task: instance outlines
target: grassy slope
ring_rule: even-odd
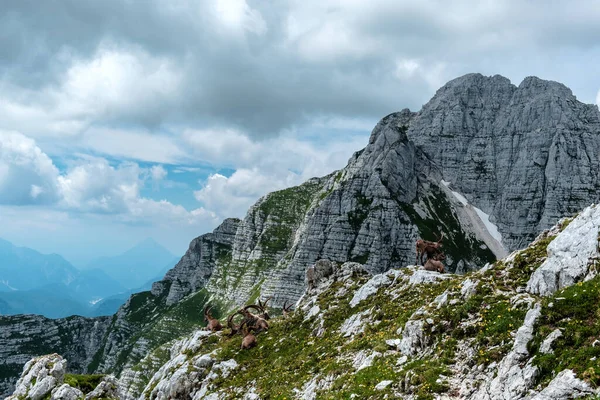
[[[259,335],[259,346],[249,351],[239,351],[240,338],[214,337],[198,352],[202,354],[219,347],[218,357],[223,360],[234,358],[242,367],[230,377],[216,382],[217,390],[224,390],[232,400],[252,384],[262,399],[282,399],[294,397],[295,391],[316,375],[335,377],[331,388],[319,394],[320,399],[348,398],[353,392],[360,398],[381,398],[386,394],[392,396],[394,389],[375,390],[375,385],[384,380],[392,380],[397,392],[399,382],[409,381],[410,392],[420,399],[432,399],[434,394],[449,391],[448,378],[452,376],[458,342],[469,343],[476,351],[476,356],[468,362],[471,366],[488,365],[498,361],[511,350],[513,333],[522,325],[527,309],[526,304],[515,301],[531,274],[545,259],[546,247],[554,237],[547,237],[540,240],[516,256],[512,263],[497,262],[485,272],[453,277],[445,281],[413,287],[400,291],[402,279],[393,287],[385,287],[353,309],[348,305],[354,290],[341,291],[342,283],[338,282],[319,296],[318,302],[323,310],[323,315],[327,329],[323,337],[314,337],[314,319],[304,321],[304,315],[299,311],[289,320],[274,320],[268,333]],[[593,347],[594,340],[600,339],[600,330],[595,322],[600,313],[600,277],[559,292],[554,298],[533,300],[542,301],[543,310],[532,347],[534,355],[542,339],[557,326],[569,331],[556,345],[560,349],[550,356],[536,355],[537,364],[542,368],[538,383],[546,385],[554,374],[568,367],[594,386],[598,384],[598,364],[591,358],[600,355],[600,347]],[[426,333],[429,337],[429,350],[423,356],[409,360],[402,366],[395,365],[400,354],[388,351],[385,340],[398,338],[397,330],[419,309],[427,313]],[[338,328],[349,315],[370,309],[376,322],[352,340],[343,337]],[[355,373],[352,366],[352,355],[362,349],[383,353],[372,366]],[[460,291],[466,278],[477,282],[477,292],[466,301],[461,299]],[[431,301],[445,291],[450,302],[438,309]],[[357,289],[368,277],[356,276],[350,289]],[[406,269],[403,274],[409,275],[412,270]],[[458,300],[455,305],[450,304],[452,299]]]

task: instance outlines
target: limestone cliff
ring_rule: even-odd
[[[528,76],[518,87],[502,76],[485,77],[479,74],[470,74],[451,81],[438,90],[433,98],[412,118],[408,135],[441,169],[445,180],[449,182],[471,202],[491,216],[498,228],[508,249],[513,250],[524,246],[532,240],[539,231],[549,228],[558,218],[573,215],[600,198],[600,176],[597,172],[600,167],[600,113],[597,106],[580,103],[568,88],[559,83]]]

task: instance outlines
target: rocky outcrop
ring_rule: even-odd
[[[533,339],[534,326],[541,313],[541,306],[537,303],[535,307],[528,311],[523,324],[517,331],[515,337],[512,351],[502,359],[498,368],[497,376],[492,380],[488,382],[484,382],[481,387],[472,397],[475,400],[495,400],[514,399],[523,398],[534,385],[537,372],[537,368],[531,364],[529,358],[530,354],[527,348],[528,343]]]
[[[581,380],[576,377],[572,370],[567,369],[560,372],[550,383],[550,384],[539,393],[527,400],[567,400],[579,398],[593,398],[597,393],[588,383]]]
[[[39,400],[43,399],[58,400],[91,400],[120,399],[121,397],[118,392],[117,380],[112,376],[105,376],[97,386],[97,387],[86,395],[80,390],[65,383],[65,375],[67,368],[67,360],[57,354],[51,354],[32,359],[26,364],[20,378],[17,383],[15,391],[7,400]]]
[[[600,198],[600,176],[594,172],[600,167],[600,113],[597,106],[580,103],[568,88],[557,82],[528,77],[518,87],[502,76],[485,77],[479,74],[469,74],[451,81],[438,90],[433,98],[411,119],[408,135],[441,169],[444,178],[470,202],[488,214],[498,227],[506,247],[511,250],[525,246],[541,231],[550,227],[561,217],[573,215]]]
[[[535,272],[531,277],[527,285],[527,290],[531,293],[547,296],[561,289],[584,279],[590,273],[595,273],[600,255],[600,205],[595,205],[587,208],[572,221],[568,225],[548,246],[548,258]]]
[[[6,400],[15,400],[27,398],[33,400],[39,400],[44,398],[51,393],[53,389],[62,384],[66,370],[66,360],[57,354],[52,354],[30,360],[25,366],[21,377],[18,381],[14,393]]]

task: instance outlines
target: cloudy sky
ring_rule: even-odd
[[[225,216],[243,217],[248,206],[263,194],[342,168],[351,154],[366,145],[370,131],[380,117],[406,107],[417,111],[446,81],[469,72],[504,75],[517,84],[528,74],[562,82],[584,103],[600,103],[600,8],[595,1],[502,1],[294,0],[286,1],[220,0],[141,1],[121,0],[4,1],[0,10],[0,236],[16,244],[61,254],[78,266],[97,256],[116,254],[149,236],[182,255],[191,239],[214,228]]]

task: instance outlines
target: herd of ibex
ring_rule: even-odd
[[[259,299],[258,304],[248,305],[230,315],[227,320],[227,326],[230,330],[229,336],[233,336],[239,333],[243,336],[241,349],[248,349],[256,346],[256,334],[268,330],[270,317],[267,309],[267,305],[271,298],[268,298],[264,303]],[[213,317],[211,313],[212,306],[207,305],[204,310],[204,319],[207,324],[207,329],[213,332],[221,331],[223,327],[219,320]],[[282,314],[284,318],[288,317],[292,311],[292,304],[288,306],[286,301],[282,309]],[[237,324],[235,321],[236,316],[242,317]],[[249,311],[254,309],[255,313]]]
[[[437,242],[427,241],[420,239],[416,240],[416,264],[419,265],[419,259],[421,264],[423,264],[423,255],[428,256],[424,265],[425,270],[436,271],[442,273],[446,272],[442,262],[445,258],[445,254],[441,251],[443,235],[443,232]]]
[[[259,299],[258,304],[247,305],[227,317],[227,326],[230,330],[229,336],[233,336],[239,333],[243,336],[241,347],[242,350],[251,348],[256,346],[257,340],[255,335],[268,330],[270,317],[267,308],[268,302],[272,299],[270,298],[263,302]],[[441,250],[443,237],[443,233],[436,242],[426,241],[419,238],[416,242],[416,261],[417,265],[423,264],[423,255],[427,257],[424,267],[426,270],[444,273],[445,269],[442,262],[445,258],[445,254]],[[314,289],[319,278],[327,276],[333,273],[333,264],[325,260],[321,260],[306,270],[306,282],[309,290]],[[215,332],[223,330],[223,326],[218,319],[213,317],[210,305],[206,305],[204,309],[204,319],[207,324],[206,329]],[[292,313],[292,304],[288,305],[287,301],[283,304],[282,313],[283,318],[287,318]],[[238,323],[234,321],[237,315],[241,318]]]

